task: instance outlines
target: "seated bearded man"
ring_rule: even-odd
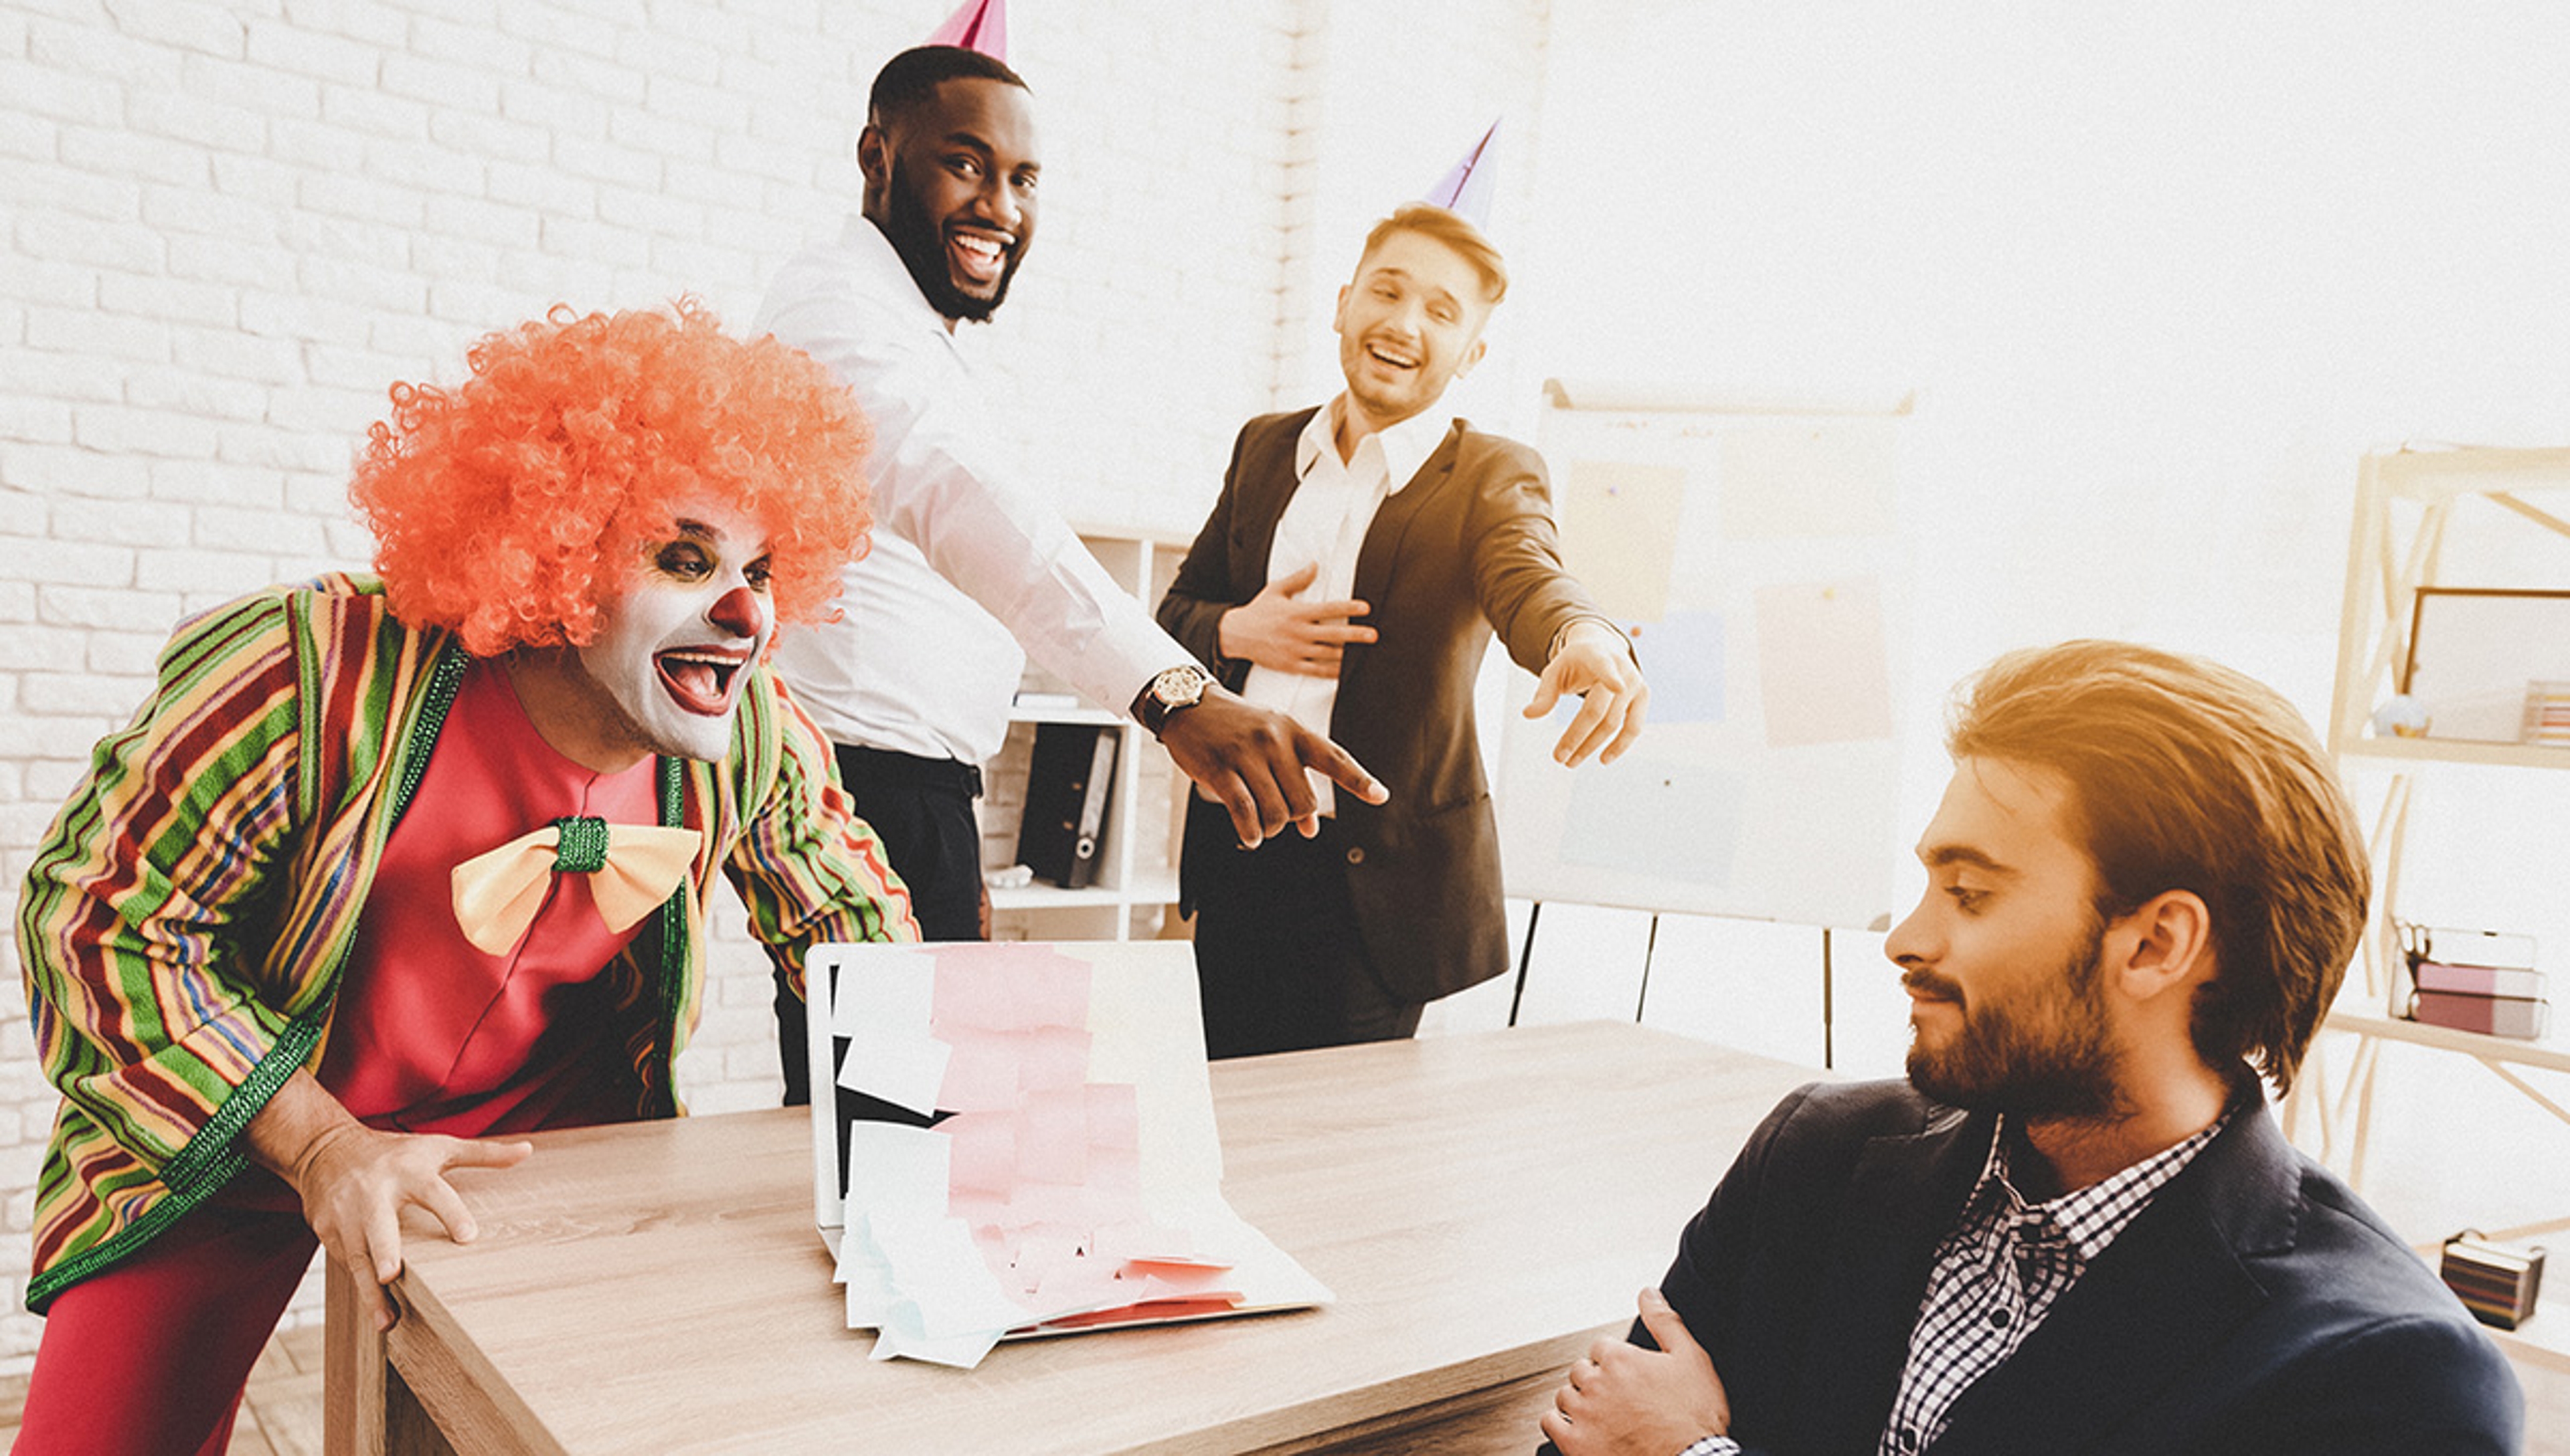
[[[39,1054],[63,1098],[41,1183],[29,1306],[46,1315],[19,1452],[220,1453],[248,1370],[319,1247],[347,1268],[378,1328],[396,1316],[383,1286],[402,1271],[400,1211],[415,1205],[460,1241],[475,1230],[447,1174],[519,1162],[530,1130],[675,1115],[671,1068],[699,1014],[706,897],[718,875],[732,882],[769,956],[792,976],[808,943],[915,936],[907,898],[832,775],[830,749],[765,665],[779,621],[820,617],[867,530],[864,419],[818,365],[769,339],[742,345],[684,301],[673,313],[554,314],[478,342],[461,387],[397,386],[357,465],[351,498],[378,540],[377,579],[341,575],[249,596],[184,623],[161,659],[158,687],[129,726],[109,737],[32,860],[18,927]]]

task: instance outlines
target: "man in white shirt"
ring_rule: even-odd
[[[865,181],[862,208],[837,242],[809,249],[780,270],[752,327],[812,354],[852,389],[876,433],[870,468],[877,519],[872,552],[846,570],[843,621],[786,637],[778,669],[838,750],[843,779],[906,883],[928,939],[979,938],[982,928],[979,833],[973,811],[982,765],[1000,749],[1026,651],[1096,703],[1130,710],[1157,734],[1181,769],[1220,800],[1242,843],[1257,843],[1294,822],[1306,835],[1317,829],[1310,768],[1369,798],[1384,791],[1325,736],[1222,690],[1103,573],[1054,506],[1011,470],[953,330],[957,320],[985,320],[999,307],[1035,233],[1040,166],[1026,83],[1001,61],[969,49],[928,45],[896,55],[876,77],[858,155]],[[777,1003],[789,1103],[805,1100],[801,1002],[780,987]]]
[[[1584,699],[1555,752],[1561,762],[1616,758],[1640,731],[1647,690],[1623,636],[1560,565],[1542,463],[1532,450],[1433,412],[1446,387],[1484,356],[1483,326],[1506,287],[1500,256],[1470,222],[1445,207],[1408,205],[1375,227],[1334,314],[1347,390],[1325,407],[1253,420],[1242,430],[1222,493],[1159,608],[1159,620],[1241,693],[1349,746],[1394,788],[1382,806],[1324,793],[1320,834],[1241,848],[1214,804],[1191,803],[1181,863],[1181,896],[1196,914],[1195,946],[1209,1052],[1220,1057],[1410,1036],[1426,1002],[1502,972],[1507,962],[1497,838],[1473,720],[1473,683],[1493,634],[1540,681],[1528,715],[1539,717],[1564,693]]]
[[[2261,1097],[2260,1074],[2282,1094],[2334,997],[2364,926],[2368,872],[2353,809],[2310,729],[2275,691],[2216,664],[2123,643],[2084,641],[2008,654],[1973,681],[1947,736],[1956,771],[1918,849],[1928,878],[1923,901],[1885,942],[1914,1004],[1908,1079],[1804,1087],[1771,1113],[1680,1239],[1678,1256],[1627,1340],[1601,1339],[1570,1370],[1540,1428],[1564,1456],[2382,1456],[2426,1452],[2499,1456],[2517,1450],[2523,1404],[2505,1359],[2408,1248],[2349,1188],[2288,1145]]]

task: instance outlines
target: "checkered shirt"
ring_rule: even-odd
[[[2191,1137],[2096,1184],[2039,1204],[2027,1205],[2010,1180],[2010,1140],[2006,1118],[1999,1119],[1983,1169],[1954,1228],[1939,1245],[1890,1420],[1879,1444],[1877,1456],[1911,1456],[1940,1436],[1954,1403],[1970,1385],[2009,1358],[2086,1269],[2228,1123],[2228,1115]]]

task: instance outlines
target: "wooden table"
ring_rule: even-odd
[[[1758,1119],[1813,1071],[1627,1024],[1583,1022],[1216,1063],[1213,1084],[1231,1204],[1337,1293],[1319,1309],[1003,1344],[973,1371],[867,1358],[873,1335],[850,1330],[812,1218],[807,1115],[786,1109],[539,1135],[537,1156],[516,1170],[459,1175],[482,1232],[470,1247],[420,1236],[396,1290],[404,1314],[388,1338],[357,1328],[344,1282],[330,1287],[327,1450],[331,1452],[777,1453],[1489,1451],[1531,1452],[1535,1418],[1564,1365],[1597,1333],[1629,1322],[1634,1292],[1664,1271],[1679,1232]]]

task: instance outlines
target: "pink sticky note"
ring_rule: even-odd
[[[1087,1140],[1092,1148],[1139,1149],[1138,1093],[1134,1085],[1097,1083],[1084,1086],[1082,1090],[1087,1106],[1088,1124]]]
[[[1019,1227],[1077,1229],[1086,1227],[1086,1192],[1080,1185],[1031,1181],[1022,1178],[1012,1191],[1009,1218]]]
[[[951,960],[938,966],[931,1024],[940,1036],[951,1039],[961,1030],[1005,1031],[1013,1028],[1011,979],[999,966],[983,967],[955,964]]]
[[[1044,1270],[1032,1302],[1037,1309],[1049,1311],[1074,1311],[1130,1301],[1134,1294],[1117,1275],[1114,1264],[1090,1258],[1072,1258],[1053,1264]]]
[[[950,950],[939,955],[932,1006],[932,1024],[940,1028],[972,1026],[996,1030],[1022,1030],[1040,1026],[1086,1027],[1089,969],[1050,946],[1028,942],[970,942],[970,954]]]
[[[1147,1277],[1164,1284],[1164,1289],[1149,1296],[1160,1297],[1164,1293],[1191,1294],[1211,1291],[1232,1277],[1232,1266],[1219,1264],[1182,1263],[1163,1261],[1128,1261],[1123,1268],[1126,1277]]]
[[[938,1123],[936,1129],[950,1137],[950,1189],[957,1194],[984,1193],[1005,1200],[1012,1196],[1018,1182],[1018,1155],[1015,1115],[1003,1112],[970,1112],[957,1114]]]
[[[1237,1308],[1242,1301],[1236,1294],[1199,1298],[1153,1300],[1044,1320],[1039,1327],[1051,1331],[1064,1331],[1224,1315]]]
[[[1008,1033],[968,1027],[942,1027],[938,1038],[952,1047],[935,1101],[938,1109],[955,1112],[994,1113],[1014,1111],[1020,1098],[1021,1059],[1017,1040]]]
[[[1225,1286],[1233,1281],[1229,1270],[1180,1271],[1165,1266],[1153,1268],[1149,1275],[1142,1279],[1138,1302],[1173,1300],[1217,1299],[1233,1305],[1242,1302],[1243,1294],[1238,1288]]]
[[[1029,966],[1019,990],[1023,1019],[1020,1024],[1026,1027],[1060,1027],[1085,1029],[1088,1023],[1090,967],[1083,963],[1058,955],[1051,964]]]
[[[1037,1225],[1024,1230],[1018,1238],[1016,1248],[1019,1267],[1030,1270],[1042,1270],[1080,1256],[1084,1249],[1084,1240],[1065,1226]]]
[[[1089,1142],[1084,1096],[1077,1090],[1063,1092],[1034,1091],[1022,1093],[1018,1117],[1019,1170],[1023,1180],[1078,1186],[1086,1180]]]
[[[1031,1091],[1078,1088],[1085,1083],[1092,1037],[1088,1030],[1049,1025],[1017,1033],[1013,1039],[1019,1058],[1019,1081],[1022,1090]]]
[[[988,1192],[966,1191],[950,1191],[946,1212],[975,1230],[977,1237],[985,1230],[1004,1235],[1011,1227],[1011,1205],[1006,1198]]]

